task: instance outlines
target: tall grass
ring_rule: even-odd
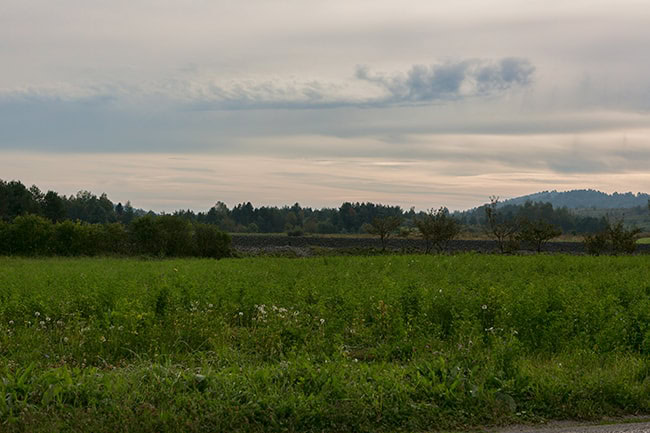
[[[96,259],[0,259],[0,431],[116,431],[127,427],[133,431],[359,431],[430,430],[559,418],[595,418],[605,415],[648,413],[650,406],[650,265],[646,257],[583,257],[561,256],[508,257],[469,254],[452,256],[325,257],[309,259],[172,260]]]

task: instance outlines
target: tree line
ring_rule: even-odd
[[[158,216],[147,215],[134,218],[128,225],[118,222],[98,224],[67,220],[55,222],[38,215],[28,214],[15,217],[11,222],[0,221],[0,255],[45,256],[49,255],[68,256],[123,255],[144,255],[162,257],[201,257],[222,258],[230,255],[231,240],[229,235],[221,231],[213,225],[197,223],[193,224],[182,218],[170,215]]]
[[[255,207],[249,202],[241,203],[231,208],[222,202],[218,202],[207,211],[179,210],[172,214],[195,224],[199,223],[213,225],[226,232],[235,233],[286,233],[297,235],[305,233],[326,234],[363,234],[375,218],[398,217],[403,231],[417,230],[417,220],[427,216],[427,211],[404,210],[400,207],[373,203],[346,202],[337,208],[312,209],[296,203],[291,206],[267,206]],[[38,215],[54,223],[70,220],[91,223],[121,223],[128,226],[135,218],[147,215],[155,216],[153,212],[133,208],[129,201],[125,204],[112,202],[105,193],[98,196],[88,191],[81,191],[74,195],[66,196],[50,190],[44,193],[35,185],[28,188],[19,181],[0,181],[0,220],[11,221],[16,217],[29,214]],[[576,215],[565,207],[555,208],[549,203],[526,202],[522,205],[499,205],[500,216],[505,220],[530,219],[541,219],[559,228],[564,233],[580,234],[600,232],[606,225],[605,218]],[[488,221],[485,211],[489,204],[470,210],[451,214],[467,232],[481,232]]]
[[[450,213],[445,207],[417,212],[412,208],[406,212],[401,207],[370,203],[344,203],[338,208],[314,209],[298,205],[279,207],[264,206],[256,208],[249,202],[239,204],[230,209],[221,201],[206,212],[183,210],[161,215],[113,202],[104,194],[97,196],[85,190],[67,197],[52,191],[44,193],[36,186],[27,188],[20,181],[0,181],[0,254],[43,255],[148,254],[162,256],[185,256],[222,257],[229,254],[230,238],[223,232],[284,233],[291,235],[345,233],[367,233],[377,235],[384,250],[389,236],[397,234],[401,236],[417,235],[425,239],[426,251],[442,251],[462,231],[484,233],[496,241],[501,252],[517,250],[522,242],[541,252],[545,243],[563,233],[583,234],[588,252],[630,252],[640,230],[626,227],[622,220],[611,222],[607,219],[575,215],[566,208],[555,208],[549,203],[526,202],[522,205],[501,204],[495,196],[486,205],[467,211]]]

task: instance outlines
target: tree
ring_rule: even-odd
[[[623,218],[619,218],[616,222],[612,224],[608,222],[607,233],[611,244],[612,250],[614,254],[623,253],[632,254],[636,248],[636,242],[638,235],[641,231],[641,229],[633,227],[628,229],[624,225]]]
[[[420,218],[415,218],[415,224],[425,241],[426,247],[426,253],[430,252],[432,245],[439,253],[447,248],[450,241],[457,236],[460,231],[459,223],[454,218],[450,216],[446,207],[440,207],[438,210],[430,209],[427,214]]]
[[[583,240],[587,253],[594,255],[599,255],[610,249],[613,254],[625,253],[630,254],[634,252],[636,248],[636,241],[641,229],[634,227],[630,228],[626,228],[624,224],[624,219],[620,218],[613,223],[608,218],[606,221],[606,227],[602,230],[594,234],[589,234],[585,236]]]
[[[375,217],[370,224],[364,225],[364,230],[369,233],[379,236],[381,243],[382,247],[382,251],[385,251],[387,241],[391,233],[399,227],[401,223],[401,218],[396,216],[388,216],[386,217]]]
[[[48,191],[45,195],[42,201],[42,211],[44,216],[53,222],[59,222],[64,220],[66,215],[65,201],[54,191]]]
[[[561,235],[563,233],[557,227],[541,219],[532,221],[526,218],[523,221],[521,225],[521,229],[518,234],[518,240],[529,243],[533,245],[538,253],[541,252],[543,245],[551,239]]]
[[[515,220],[507,220],[498,210],[499,197],[495,196],[490,196],[490,204],[485,207],[486,218],[487,224],[486,228],[487,234],[493,238],[497,243],[499,250],[503,253],[512,251],[518,248],[516,236],[518,232],[518,226]]]

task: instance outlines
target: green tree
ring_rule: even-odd
[[[367,233],[379,236],[382,247],[382,251],[385,251],[387,242],[392,232],[396,230],[401,225],[401,218],[396,216],[388,216],[384,217],[375,217],[370,224],[364,224],[364,229]]]
[[[560,229],[553,225],[541,219],[531,220],[524,218],[521,224],[521,228],[517,237],[520,241],[532,244],[537,252],[540,253],[544,245],[550,240],[561,235],[562,233]]]
[[[430,252],[432,246],[439,252],[446,249],[450,241],[456,237],[460,233],[460,228],[458,222],[454,218],[450,216],[446,207],[440,207],[438,210],[430,209],[427,214],[420,218],[415,218],[415,224],[425,241],[426,247],[426,253]]]
[[[65,202],[56,192],[52,191],[48,191],[43,198],[42,203],[42,212],[43,216],[47,218],[51,221],[56,223],[64,220],[66,215],[66,211]]]

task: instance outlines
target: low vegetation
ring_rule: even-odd
[[[135,218],[126,226],[120,223],[91,224],[67,220],[55,223],[36,215],[17,216],[10,224],[0,220],[0,255],[39,256],[55,255],[60,256],[133,255],[146,255],[158,257],[185,257],[189,256],[219,258],[230,256],[231,239],[229,235],[220,231],[213,225],[197,223],[193,224],[180,217],[168,215],[154,217],[150,215]]]
[[[142,260],[130,259],[0,259],[0,432],[95,431],[348,431],[352,432],[423,431],[568,418],[594,419],[603,416],[650,412],[650,267],[645,256],[510,256],[465,254],[449,256],[324,257],[309,259]]]

